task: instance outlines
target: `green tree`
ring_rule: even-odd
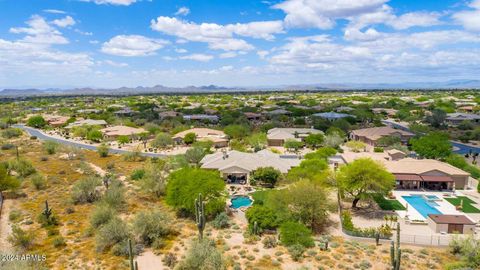
[[[447,115],[445,111],[441,109],[434,109],[432,112],[432,114],[426,117],[426,120],[432,127],[439,128],[443,126]]]
[[[290,151],[297,152],[303,147],[303,142],[292,139],[287,139],[284,143],[284,147]]]
[[[168,134],[164,133],[159,133],[151,143],[152,147],[157,148],[163,149],[173,145],[173,139]]]
[[[189,132],[191,133],[187,133],[184,137],[183,140],[185,144],[189,145],[195,142],[196,140],[196,134],[193,132]]]
[[[187,214],[193,216],[195,210],[194,206],[194,202],[200,192],[202,195],[206,203],[205,208],[206,215],[211,217],[223,211],[225,204],[225,185],[224,181],[220,176],[218,172],[195,168],[183,168],[173,172],[168,176],[166,202],[174,208]]]
[[[318,147],[322,145],[325,139],[324,135],[320,133],[311,133],[313,134],[309,134],[305,139],[305,144],[309,147],[313,149],[317,149]]]
[[[386,147],[391,146],[396,144],[401,143],[401,138],[398,136],[384,136],[379,139],[378,138],[377,145],[379,146]]]
[[[185,158],[186,158],[188,162],[193,164],[198,165],[205,155],[206,153],[204,149],[200,147],[193,147],[189,149],[188,149],[185,154]]]
[[[240,139],[244,138],[250,134],[250,128],[247,126],[243,125],[233,124],[234,125],[229,125],[224,128],[224,131],[226,135],[233,139]]]
[[[443,159],[449,156],[452,152],[451,148],[452,148],[447,134],[439,132],[432,132],[417,139],[412,139],[411,142],[412,148],[416,153],[425,158],[438,159]]]
[[[38,115],[30,117],[27,121],[27,125],[36,128],[42,128],[46,126],[47,124],[46,120],[41,116],[39,115]]]
[[[94,130],[96,129],[88,131],[86,135],[86,139],[91,141],[94,142],[98,142],[102,141],[103,137],[103,135],[101,131],[99,130]]]
[[[142,191],[152,194],[158,198],[165,194],[166,186],[167,179],[166,178],[167,173],[166,162],[150,162],[147,163],[143,177],[139,180],[140,186]]]
[[[279,223],[278,217],[276,212],[272,209],[268,207],[261,205],[256,204],[251,207],[247,209],[245,215],[248,221],[250,228],[252,228],[256,222],[258,227],[263,230],[266,229],[274,229],[278,227]]]
[[[172,227],[172,217],[165,213],[159,210],[146,210],[139,213],[135,215],[133,222],[133,232],[137,239],[140,239],[141,243],[145,244],[147,246],[161,246],[161,242],[172,232],[171,225]]]
[[[297,181],[303,179],[307,179],[312,180],[318,175],[324,172],[328,168],[328,164],[326,159],[304,159],[299,166],[291,169],[287,174],[287,179],[291,181]]]
[[[278,170],[272,167],[263,167],[259,168],[254,171],[252,176],[256,183],[257,181],[272,187],[274,187],[277,182],[281,176],[281,172]]]
[[[326,160],[330,157],[335,155],[337,152],[337,150],[335,148],[331,147],[323,147],[313,152],[309,153],[304,156],[305,159],[317,159]]]
[[[352,151],[355,152],[359,152],[365,149],[366,148],[366,144],[360,141],[359,141],[351,140],[353,141],[349,141],[344,145],[347,147]]]
[[[385,169],[385,167],[380,163],[375,161],[370,158],[361,158],[341,167],[337,175],[337,184],[340,191],[349,195],[353,198],[352,207],[356,209],[359,199],[371,198],[377,194],[385,194],[393,188],[395,184],[395,179],[393,175]]]
[[[265,148],[267,144],[267,137],[265,133],[253,133],[246,139],[247,143],[256,151],[257,151],[261,150]]]
[[[130,141],[130,137],[125,135],[122,135],[117,137],[117,141],[119,145],[123,145],[129,143]]]
[[[311,231],[304,225],[297,222],[289,221],[284,223],[280,227],[280,240],[282,244],[288,247],[295,245],[300,245],[307,248],[314,246],[314,242]]]

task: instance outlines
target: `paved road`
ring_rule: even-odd
[[[48,140],[57,142],[62,144],[76,147],[89,150],[96,151],[97,147],[96,146],[78,142],[74,142],[67,140],[54,137],[48,135],[37,129],[29,127],[22,125],[13,125],[13,127],[20,128],[28,132],[31,136],[35,136],[41,140]],[[130,153],[134,151],[118,149],[109,149],[109,153],[116,154],[121,154]],[[153,157],[165,157],[168,155],[156,153],[146,153],[142,152],[140,153],[142,156]]]

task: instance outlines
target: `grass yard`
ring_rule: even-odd
[[[476,203],[475,202],[469,198],[465,196],[459,196],[455,198],[445,198],[445,200],[446,200],[453,205],[456,206],[460,205],[462,200],[463,200],[463,207],[462,211],[465,213],[480,213],[480,210],[474,206],[472,205]]]
[[[381,195],[378,195],[374,197],[375,202],[377,203],[382,210],[405,210],[406,208],[397,200],[386,199],[385,197]]]

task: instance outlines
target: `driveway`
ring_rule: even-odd
[[[13,125],[13,127],[19,128],[24,130],[32,136],[36,136],[39,140],[48,140],[57,142],[64,145],[72,146],[84,149],[95,151],[97,150],[97,146],[82,143],[78,142],[75,142],[50,136],[44,133],[40,130],[22,125]],[[168,156],[164,154],[154,153],[148,153],[140,152],[140,155],[150,157],[156,157],[161,158]],[[132,153],[133,151],[126,150],[120,149],[109,149],[109,153],[115,154],[119,154]]]

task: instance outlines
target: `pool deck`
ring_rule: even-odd
[[[397,190],[392,192],[396,198],[403,206],[407,207],[407,201],[401,196],[420,195],[434,195],[440,199],[434,202],[439,205],[434,207],[443,214],[460,214],[464,215],[464,213],[457,210],[454,206],[444,199],[444,195],[447,192],[424,191],[419,191]],[[400,211],[396,211],[401,218],[405,218],[408,214],[408,219],[413,220],[420,220],[424,221],[427,219],[422,215],[412,206],[409,204],[407,210]]]

